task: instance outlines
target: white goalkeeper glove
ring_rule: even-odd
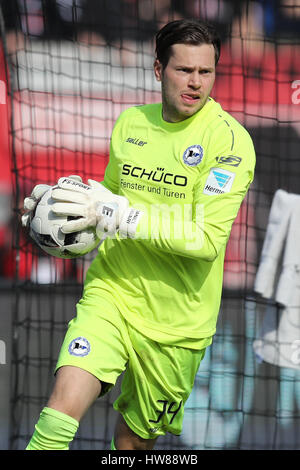
[[[42,197],[51,187],[51,186],[44,184],[37,184],[33,189],[30,196],[25,198],[24,201],[24,206],[23,206],[25,211],[21,218],[22,224],[24,227],[28,228],[30,224],[34,211],[39,201]]]
[[[139,220],[142,214],[142,212],[129,206],[128,200],[123,196],[116,195],[96,181],[89,179],[87,184],[64,177],[59,179],[57,186],[52,191],[52,198],[56,201],[52,207],[53,212],[58,215],[69,216],[75,218],[62,225],[61,229],[64,234],[83,230],[89,227],[96,227],[96,233],[103,232],[112,237],[118,231],[124,237],[134,238]]]
[[[25,198],[23,203],[24,213],[21,218],[22,224],[24,227],[28,228],[30,224],[34,211],[38,203],[43,196],[51,187],[50,185],[42,184],[37,184],[33,189],[30,196]],[[76,175],[72,175],[68,177],[77,181],[82,181],[81,177]]]

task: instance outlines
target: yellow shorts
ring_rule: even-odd
[[[121,393],[113,407],[120,412],[128,425],[136,434],[145,439],[152,439],[170,432],[177,435],[181,433],[184,410],[184,405],[192,389],[197,371],[205,353],[205,349],[195,350],[157,343],[133,328],[122,316],[115,305],[93,292],[89,292],[77,305],[77,316],[70,322],[55,370],[66,365],[76,366],[90,372],[105,384],[100,395],[105,394],[113,387],[121,373],[125,371],[121,387]]]

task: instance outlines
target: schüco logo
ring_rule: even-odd
[[[129,175],[133,177],[141,179],[145,179],[149,181],[168,184],[172,185],[181,186],[183,187],[187,185],[187,177],[182,175],[178,175],[167,172],[166,173],[164,168],[158,168],[155,170],[148,170],[144,168],[130,165],[131,164],[124,164],[122,170],[122,175]]]

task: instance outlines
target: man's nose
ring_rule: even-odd
[[[201,78],[198,72],[194,72],[190,75],[189,80],[189,84],[192,88],[196,89],[200,88],[201,84]]]

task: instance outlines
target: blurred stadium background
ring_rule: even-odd
[[[19,218],[24,196],[38,183],[54,183],[60,175],[74,174],[101,179],[107,163],[110,134],[114,121],[122,109],[132,105],[160,101],[159,90],[152,72],[155,32],[168,21],[184,17],[205,19],[217,25],[224,41],[213,97],[247,127],[254,140],[257,153],[257,166],[255,180],[235,222],[226,255],[223,299],[216,336],[198,373],[194,389],[187,403],[183,431],[181,437],[167,436],[158,442],[157,449],[297,449],[300,445],[300,305],[293,326],[294,341],[288,345],[291,354],[284,367],[276,360],[266,360],[256,354],[252,344],[260,337],[265,318],[271,318],[276,332],[280,322],[283,308],[273,298],[263,299],[254,293],[254,282],[266,233],[269,213],[274,194],[279,189],[298,194],[300,177],[300,0],[248,1],[218,0],[1,0],[0,5],[1,48],[0,53],[0,130],[1,134],[0,215],[0,449],[24,449],[40,412],[48,397],[53,383],[53,369],[68,321],[74,316],[74,304],[80,296],[83,277],[92,255],[77,261],[62,261],[44,257],[32,244],[20,227]],[[108,449],[116,417],[111,405],[118,392],[119,382],[113,392],[96,403],[83,420],[72,449]],[[272,347],[277,350],[275,334]]]

